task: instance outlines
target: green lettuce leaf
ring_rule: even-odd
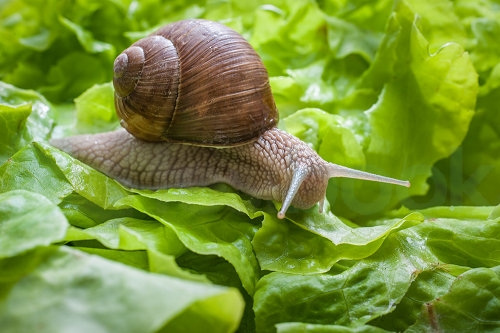
[[[358,54],[368,62],[371,62],[374,58],[383,35],[383,33],[364,29],[350,22],[341,19],[337,17],[327,17],[328,29],[328,41],[330,49],[335,58],[343,58],[352,54]]]
[[[402,237],[406,237],[415,239],[415,244],[420,244],[425,243],[431,252],[437,257],[440,262],[470,267],[494,267],[500,264],[500,253],[499,249],[500,241],[500,219],[490,220],[480,223],[474,220],[471,221],[463,220],[438,218],[429,220],[412,229],[404,230],[399,233]]]
[[[85,246],[78,249],[90,253],[97,254],[109,259],[122,262],[124,257],[131,262],[138,262],[141,264],[133,266],[154,272],[200,282],[207,282],[207,279],[200,275],[192,274],[179,268],[174,259],[187,251],[186,247],[181,243],[175,233],[167,227],[156,221],[139,220],[132,218],[118,218],[109,220],[102,224],[84,230],[71,227],[66,234],[65,240],[76,246]],[[95,239],[109,249],[100,249],[89,246],[89,242],[81,242]],[[132,259],[127,258],[132,255]]]
[[[403,217],[413,212],[419,212],[427,219],[445,218],[452,219],[466,219],[470,221],[477,220],[485,220],[490,218],[496,208],[489,206],[478,206],[480,207],[468,206],[457,207],[451,206],[439,206],[412,211],[403,206],[397,210],[389,212],[385,215],[388,217]],[[378,221],[374,221],[370,224],[378,224]]]
[[[490,216],[489,214],[488,219],[496,219],[500,217],[500,205],[498,206],[497,206],[492,210]]]
[[[382,316],[370,322],[370,324],[383,328],[389,331],[397,331],[402,332],[415,323],[420,314],[422,305],[446,294],[457,276],[448,273],[452,269],[449,265],[445,264],[440,266],[436,265],[435,270],[420,272],[412,283],[406,294],[401,301],[391,313]]]
[[[44,332],[52,332],[64,330],[72,330],[76,327],[85,330],[120,330],[120,332],[158,332],[177,331],[182,328],[191,331],[220,332],[229,332],[237,328],[243,309],[243,301],[237,290],[208,284],[202,284],[145,272],[128,266],[65,247],[60,247],[46,260],[29,273],[0,300],[0,325],[8,331],[31,331],[35,329]]]
[[[353,266],[339,274],[334,271],[330,273],[306,275],[274,273],[265,276],[259,281],[254,299],[254,310],[256,314],[257,332],[273,332],[273,327],[276,323],[295,321],[319,324],[338,325],[355,327],[366,323],[371,320],[394,310],[395,305],[400,302],[407,291],[413,278],[412,272],[429,269],[431,265],[420,258],[415,257],[405,251],[404,244],[390,236],[380,249],[371,257],[356,262]]]
[[[57,124],[54,128],[51,137],[58,138],[81,134],[90,134],[116,130],[120,127],[114,104],[114,90],[111,82],[103,84],[97,84],[88,89],[82,94],[74,99],[74,106],[70,104],[57,107],[55,110],[55,117]]]
[[[74,226],[81,228],[89,228],[105,222],[112,219],[127,217],[141,219],[150,219],[148,216],[132,209],[110,210],[101,207],[78,194],[73,192],[62,200],[62,202],[58,205],[61,209],[68,220],[68,222]]]
[[[297,1],[284,1],[278,9],[274,6],[264,5],[257,9],[254,24],[255,34],[250,41],[255,43],[253,45],[259,53],[270,75],[275,76],[283,75],[288,68],[301,67],[311,63],[311,60],[323,54],[326,40],[326,34],[324,33],[325,21],[323,14],[315,2],[303,0]],[[270,34],[269,31],[274,31],[274,34]]]
[[[424,220],[419,213],[412,214],[403,219],[396,219],[381,227],[353,228],[345,224],[328,211],[328,205],[325,213],[319,215],[316,206],[305,212],[296,212],[292,210],[286,214],[290,221],[280,220],[274,215],[266,214],[261,227],[252,241],[260,266],[264,269],[280,272],[302,274],[320,273],[328,271],[338,261],[344,259],[360,259],[368,257],[377,251],[388,235],[399,230],[415,225]]]
[[[90,201],[103,208],[109,208],[118,200],[127,195],[127,191],[115,181],[47,144],[35,142],[21,150],[0,168],[0,193],[16,189],[24,189],[33,191],[46,196],[53,202],[57,204],[74,191],[78,193]],[[21,174],[23,182],[18,181]]]
[[[223,205],[234,208],[234,209],[247,215],[252,219],[261,215],[259,209],[255,207],[251,200],[242,198],[242,196],[234,193],[234,190],[227,185],[219,184],[223,186],[214,186],[214,188],[206,187],[200,188],[194,187],[187,189],[161,189],[156,191],[131,189],[130,191],[139,194],[143,197],[159,200],[165,202],[182,202],[188,204],[204,206],[218,206]]]
[[[253,305],[253,299],[242,286],[239,276],[233,266],[223,258],[212,255],[199,255],[192,252],[188,252],[177,259],[179,266],[202,275],[215,284],[231,287],[238,288],[245,301],[245,309],[238,329],[235,333],[250,333],[255,332],[255,316],[252,309]]]
[[[93,133],[111,131],[119,128],[119,124],[114,105],[114,89],[111,82],[105,84],[93,86],[74,100],[76,109],[77,125],[79,126],[78,131],[80,133]]]
[[[449,192],[451,204],[484,205],[497,205],[500,201],[500,195],[496,189],[499,184],[498,178],[500,174],[500,160],[498,156],[500,144],[500,118],[497,111],[497,102],[500,97],[500,65],[496,65],[487,81],[480,89],[477,104],[477,116],[472,120],[471,128],[464,141],[462,148],[441,164],[447,168],[442,171],[449,176]]]
[[[71,194],[73,190],[71,186],[65,181],[63,172],[53,164],[49,158],[36,148],[35,144],[30,144],[21,150],[0,167],[0,193],[3,193],[14,190],[24,190],[34,192],[42,195],[46,197],[55,204],[59,204],[63,198]]]
[[[0,124],[3,132],[0,143],[11,147],[6,147],[7,151],[15,152],[27,144],[32,140],[46,140],[51,133],[54,121],[54,107],[41,95],[31,90],[26,90],[20,89],[0,81],[0,105],[1,111]],[[6,156],[5,151],[0,154]],[[0,160],[0,165],[5,161]],[[11,141],[3,141],[9,138]],[[28,107],[31,112],[28,114]]]
[[[498,132],[499,124],[496,101],[499,95],[500,69],[498,63],[500,55],[500,42],[495,37],[495,33],[500,25],[500,9],[494,1],[457,1],[453,3],[455,13],[459,18],[466,31],[467,39],[464,46],[469,53],[479,76],[480,87],[476,107],[476,111],[462,146],[457,149],[455,153],[448,158],[438,162],[433,169],[433,178],[429,181],[431,188],[426,196],[418,197],[404,203],[414,209],[436,205],[497,205],[500,201],[497,189],[498,185],[499,163],[497,158],[500,139]]]
[[[72,248],[89,254],[97,255],[106,259],[122,263],[129,266],[147,271],[151,271],[148,262],[148,257],[146,251],[122,251],[106,249],[89,247],[72,246]]]
[[[500,79],[500,8],[494,0],[447,0],[364,0],[194,1],[32,1],[14,0],[0,3],[0,201],[9,214],[0,214],[10,234],[0,233],[0,304],[0,326],[8,331],[71,331],[81,323],[84,330],[164,332],[206,331],[267,332],[345,332],[497,330],[499,244],[500,136],[498,110]],[[48,145],[46,139],[118,129],[111,86],[113,58],[132,43],[165,24],[185,18],[204,18],[221,22],[241,33],[259,53],[267,67],[281,120],[278,126],[302,139],[328,161],[413,182],[410,189],[353,180],[331,179],[324,215],[316,207],[303,211],[291,207],[285,220],[276,219],[277,203],[255,199],[221,184],[203,188],[152,191],[127,188]],[[48,212],[34,217],[34,206]],[[24,205],[13,209],[12,200]]]
[[[302,109],[282,120],[284,124],[284,129],[291,133],[310,145],[314,149],[326,160],[333,161],[337,164],[353,168],[363,168],[366,162],[364,151],[369,133],[369,129],[363,119],[359,119],[356,115],[350,115],[342,116],[329,114],[319,109]]]
[[[459,276],[453,283],[448,293],[422,306],[422,311],[417,322],[405,332],[428,332],[432,330],[449,331],[453,331],[459,329],[463,331],[470,331],[493,332],[498,330],[500,326],[500,320],[498,316],[500,309],[500,270],[498,266],[492,269],[482,268],[477,268],[469,271]]]
[[[487,220],[483,222],[441,218],[428,220],[413,227],[404,229],[389,235],[377,252],[368,258],[358,261],[351,267],[338,273],[335,269],[327,273],[307,275],[274,273],[264,276],[258,283],[255,298],[255,307],[258,332],[268,332],[273,325],[280,322],[297,321],[332,325],[357,326],[363,324],[396,310],[395,314],[388,317],[382,317],[382,323],[387,320],[393,325],[381,324],[383,328],[393,329],[412,324],[411,309],[412,303],[421,304],[443,294],[453,277],[467,271],[469,267],[494,267],[498,265],[499,253],[498,248],[500,220]],[[419,292],[419,281],[415,286],[416,290],[408,291],[412,282],[425,271],[444,270],[444,281],[438,279],[426,294],[413,298]],[[435,273],[421,277],[436,279]],[[403,305],[398,309],[396,305],[403,301]],[[410,301],[403,298],[408,294]],[[391,321],[400,321],[394,325]],[[463,268],[455,265],[468,266]],[[414,312],[413,320],[417,318]]]
[[[155,250],[155,251],[173,255],[177,257],[186,252],[186,248],[180,242],[175,233],[157,221],[151,220],[142,220],[131,218],[119,218],[115,219],[111,219],[104,223],[87,229],[70,228],[64,240],[73,241],[89,239],[95,239],[108,248],[132,251],[139,250]]]
[[[26,121],[31,112],[31,104],[23,104],[13,107],[0,104],[0,165],[9,159],[13,155],[31,141],[32,138],[26,126]]]
[[[69,102],[95,83],[103,83],[111,80],[112,72],[107,71],[112,65],[117,50],[123,50],[127,45],[128,41],[122,34],[135,23],[124,15],[127,11],[128,5],[120,1],[98,3],[86,0],[61,4],[56,2],[42,3],[17,0],[0,4],[0,32],[2,36],[0,44],[0,75],[5,81],[22,88],[36,89],[43,93],[53,103]]]
[[[497,249],[499,220],[492,220],[478,219],[474,217],[466,219],[452,219],[454,211],[449,218],[432,218],[414,228],[404,230],[394,236],[400,239],[405,239],[412,249],[425,248],[433,263],[431,271],[415,271],[416,278],[405,296],[393,312],[374,320],[370,323],[388,330],[403,331],[415,323],[420,314],[420,309],[424,303],[432,301],[446,294],[457,276],[467,271],[472,267],[497,267],[499,258]],[[445,211],[444,207],[439,210],[441,217]],[[414,255],[418,252],[413,249]]]
[[[449,0],[407,0],[412,9],[422,17],[421,24],[422,25],[421,32],[429,42],[429,49],[432,54],[446,43],[457,43],[465,46],[467,36],[465,28],[459,17],[455,12],[455,6],[460,6],[460,4]],[[475,65],[476,70],[479,69]]]
[[[206,206],[190,205],[180,202],[163,202],[158,200],[137,195],[132,195],[119,200],[116,204],[118,208],[125,207],[132,207],[154,218],[173,230],[182,242],[189,250],[201,254],[213,254],[223,257],[233,265],[239,275],[243,285],[249,294],[253,295],[256,283],[260,277],[260,269],[252,249],[251,241],[258,227],[245,215],[237,212],[226,206]]]
[[[78,51],[74,51],[66,55],[55,63],[51,68],[46,77],[47,85],[37,90],[49,99],[57,103],[71,102],[73,98],[81,94],[95,83],[103,83],[109,81],[109,75],[106,75],[106,69],[111,68],[103,64],[98,57]],[[92,68],[92,70],[87,69]]]
[[[106,43],[94,40],[92,33],[86,30],[79,25],[62,16],[59,16],[59,22],[75,34],[78,40],[87,53],[98,53],[103,52],[108,53],[111,59],[115,55],[115,51],[113,45]]]
[[[0,258],[12,257],[41,246],[46,246],[63,240],[68,224],[60,209],[46,198],[44,196],[23,190],[18,190],[0,194]]]
[[[332,180],[327,193],[330,199],[342,197],[343,200],[336,200],[333,205],[333,210],[348,218],[366,214],[379,213],[411,195],[426,194],[428,187],[425,181],[431,174],[431,167],[438,160],[448,156],[463,140],[473,113],[477,91],[477,76],[468,55],[461,46],[454,44],[446,45],[431,56],[428,52],[428,43],[418,29],[418,20],[414,22],[414,13],[401,2],[388,22],[386,36],[372,65],[364,74],[358,89],[365,89],[369,87],[375,92],[383,89],[377,102],[365,112],[371,128],[369,146],[365,149],[366,163],[365,171],[387,175],[391,177],[410,180],[413,185],[408,189],[398,188],[385,184],[367,183],[359,190],[354,185],[354,180]]]
[[[97,205],[103,208],[107,208],[112,207],[117,200],[126,196],[127,192],[119,183],[107,177],[101,173],[93,169],[64,153],[47,144],[41,143],[36,143],[33,145],[53,162],[60,170],[64,175],[66,181],[72,186],[73,190]]]
[[[329,325],[309,324],[293,322],[288,323],[282,323],[276,325],[277,333],[309,333],[307,332],[316,333],[380,333],[389,332],[379,328],[373,326],[363,325],[355,328],[351,328],[343,326],[337,325]]]

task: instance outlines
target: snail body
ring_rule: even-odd
[[[196,186],[205,186],[221,182],[229,184],[234,188],[258,198],[283,202],[286,196],[296,165],[307,166],[307,175],[302,184],[301,189],[294,198],[292,204],[299,208],[309,208],[321,200],[325,194],[328,178],[323,182],[320,178],[326,171],[320,162],[322,159],[302,141],[274,127],[262,135],[254,143],[223,149],[166,142],[151,143],[138,139],[123,130],[93,135],[74,136],[71,140],[55,139],[52,144],[92,167],[110,176],[125,185],[135,188],[143,189],[182,188]]]
[[[297,138],[276,128],[279,116],[272,96],[266,69],[254,49],[235,31],[218,23],[204,20],[186,20],[170,24],[134,44],[116,58],[114,68],[115,105],[124,130],[93,135],[84,135],[51,140],[51,144],[127,186],[152,189],[204,186],[221,182],[226,183],[239,190],[260,199],[271,199],[284,203],[277,216],[283,219],[290,204],[301,209],[307,209],[319,202],[321,213],[329,177],[344,177],[364,179],[409,186],[408,182],[371,174],[326,162],[309,146]]]

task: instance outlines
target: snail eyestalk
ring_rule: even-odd
[[[398,185],[409,187],[411,185],[409,181],[404,181],[382,176],[369,173],[349,168],[331,163],[329,163],[327,167],[329,174],[329,178],[338,177],[350,178],[367,180]]]
[[[337,177],[360,179],[392,184],[410,187],[410,181],[403,181],[391,178],[369,173],[349,168],[331,163],[327,163],[325,168],[327,173],[326,180],[330,178]],[[303,182],[308,176],[308,171],[307,167],[297,167],[294,171],[289,188],[280,210],[278,213],[278,219],[284,219],[286,212],[299,190]],[[319,213],[323,213],[324,203],[325,198],[323,197],[319,202]]]
[[[303,181],[308,174],[306,168],[300,168],[295,169],[292,180],[285,199],[279,212],[278,213],[278,218],[283,219],[287,210],[298,191]]]

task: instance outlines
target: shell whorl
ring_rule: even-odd
[[[279,115],[271,92],[267,71],[259,56],[247,41],[235,31],[221,24],[205,20],[184,20],[167,25],[145,38],[138,41],[116,58],[114,67],[115,105],[123,127],[137,138],[149,141],[164,141],[179,142],[210,146],[235,146],[256,140],[260,135],[277,124]]]
[[[171,41],[161,36],[149,36],[136,42],[116,58],[114,65],[115,104],[118,116],[121,120],[121,125],[137,138],[148,141],[162,141],[161,137],[170,125],[174,112],[178,94],[180,72],[177,52]]]
[[[116,94],[120,97],[125,97],[132,93],[137,83],[143,68],[144,60],[144,53],[142,48],[134,46],[127,49],[115,59],[113,70],[114,71],[113,80]]]

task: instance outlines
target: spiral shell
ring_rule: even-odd
[[[123,127],[137,138],[149,141],[167,141],[187,143],[206,146],[235,146],[256,140],[262,133],[277,125],[278,113],[271,91],[267,71],[259,56],[247,41],[235,31],[221,24],[205,20],[194,19],[175,22],[165,26],[147,37],[136,42],[116,58],[114,66],[115,106]]]

